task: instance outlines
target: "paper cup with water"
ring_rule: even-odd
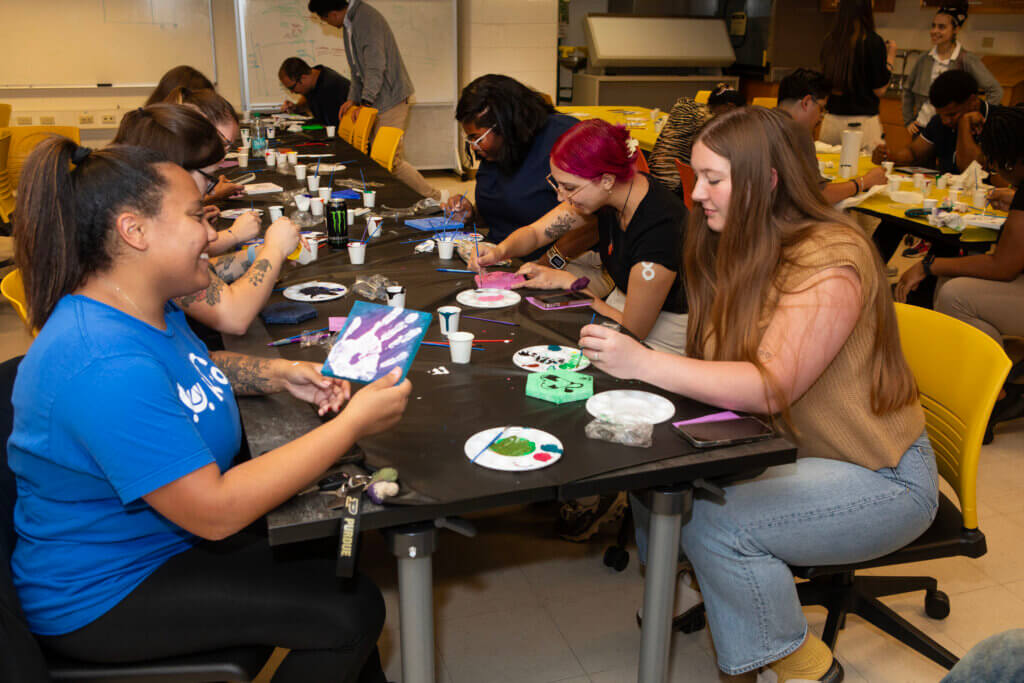
[[[350,261],[353,265],[360,265],[365,262],[366,248],[366,242],[350,241],[348,245],[348,249]]]
[[[470,360],[474,335],[468,332],[457,332],[449,333],[448,337],[451,359],[452,362],[458,364],[468,364]]]
[[[454,256],[455,241],[452,239],[447,239],[441,235],[436,238],[439,257],[443,260],[451,260]]]

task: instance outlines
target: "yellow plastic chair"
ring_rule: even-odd
[[[11,132],[11,139],[7,167],[12,185],[16,189],[20,178],[21,169],[26,159],[35,147],[50,135],[58,135],[66,137],[80,144],[80,128],[69,126],[17,126],[6,129]]]
[[[350,115],[347,112],[346,115],[342,116],[339,122],[338,131],[338,136],[347,143],[352,145],[355,126],[355,122],[352,120]]]
[[[882,597],[925,590],[925,611],[932,619],[943,619],[950,613],[949,597],[938,589],[935,577],[866,576],[854,573],[858,570],[960,556],[976,558],[987,553],[986,540],[978,524],[976,485],[983,434],[996,399],[1012,364],[1009,358],[992,338],[972,326],[935,311],[903,304],[895,304],[901,342],[905,356],[918,385],[928,433],[935,454],[938,471],[955,492],[959,507],[941,493],[936,520],[920,537],[902,548],[880,558],[849,565],[792,569],[796,576],[810,580],[797,586],[802,605],[824,605],[829,611],[822,640],[834,649],[838,630],[844,626],[847,613],[856,614],[947,669],[953,666],[958,658],[878,600]]]
[[[393,171],[394,160],[404,132],[401,128],[382,126],[378,130],[374,138],[370,154],[371,159],[372,159],[382,166],[389,172]]]
[[[9,130],[0,130],[0,218],[4,222],[10,222],[15,205],[14,188],[7,169],[10,145],[12,137]]]
[[[377,109],[370,107],[362,107],[355,123],[351,145],[364,154],[368,153],[371,133],[378,113]]]
[[[38,330],[32,329],[29,322],[27,299],[21,274],[19,269],[15,268],[0,280],[0,294],[9,301],[18,315],[29,330],[33,337],[38,333]]]
[[[754,106],[758,106],[766,108],[772,109],[776,107],[778,102],[777,98],[773,97],[754,97],[751,103]]]
[[[12,104],[0,103],[0,127],[9,127],[12,111]]]
[[[695,102],[699,104],[707,104],[709,98],[711,94],[711,90],[701,90],[697,92],[694,98]]]

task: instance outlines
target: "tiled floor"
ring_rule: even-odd
[[[445,683],[623,683],[635,681],[640,635],[634,616],[642,595],[642,581],[634,553],[628,568],[620,574],[602,566],[602,553],[613,538],[608,534],[582,546],[554,539],[550,528],[557,509],[546,505],[500,510],[474,519],[480,535],[472,540],[444,531],[434,560],[438,682]],[[979,487],[981,526],[988,539],[988,554],[977,560],[958,558],[878,571],[891,574],[919,573],[935,576],[953,604],[949,618],[937,622],[924,615],[922,593],[889,599],[888,604],[958,655],[988,635],[1024,625],[1024,442],[1024,419],[999,427],[995,442],[983,448]],[[850,617],[836,647],[850,683],[935,683],[944,670],[857,618]],[[380,643],[388,675],[397,682],[401,677],[395,564],[378,534],[366,534],[361,549],[361,567],[382,586],[390,616]],[[702,682],[750,680],[719,675],[707,629],[695,635],[673,635],[670,680]],[[10,306],[0,305],[0,359],[24,352],[31,340]],[[473,185],[431,174],[431,182],[461,192]],[[825,617],[824,609],[806,609],[810,625],[820,633]]]

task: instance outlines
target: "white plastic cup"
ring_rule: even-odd
[[[437,238],[437,245],[439,258],[443,260],[451,260],[454,256],[454,250],[455,244],[454,240],[450,239]]]
[[[275,139],[276,135],[276,126],[269,126],[266,131],[266,135],[267,139]]]
[[[460,318],[461,308],[457,306],[449,305],[437,308],[439,323],[442,336],[446,336],[458,331]]]
[[[320,187],[318,190],[318,197],[325,202],[331,200],[332,190],[330,187]]]
[[[888,181],[887,189],[890,195],[894,193],[899,191],[901,187],[902,181],[899,177],[891,177]]]
[[[309,211],[310,207],[311,199],[309,196],[303,194],[299,194],[294,196],[294,199],[297,207],[300,212],[304,212]]]
[[[295,164],[294,166],[296,179],[301,181],[306,179],[307,170],[307,166],[304,164]]]
[[[405,308],[405,300],[406,292],[404,287],[400,285],[387,286],[386,291],[387,305],[391,307],[400,308]]]
[[[314,217],[320,217],[324,215],[324,204],[323,200],[318,197],[314,198],[311,198],[310,203],[311,212]]]
[[[240,128],[240,135],[242,142],[243,146],[249,147],[251,132],[246,128]]]
[[[987,193],[981,189],[972,191],[972,204],[975,208],[984,209],[987,203]]]
[[[237,158],[239,168],[247,168],[249,165],[249,147],[244,147],[239,150]]]
[[[894,168],[894,161],[883,161],[882,166],[884,169],[886,176],[892,175]]]
[[[334,137],[336,132],[336,126],[332,126],[328,125],[330,126],[326,126],[326,134],[328,138],[332,138]]]
[[[268,167],[272,167],[276,166],[277,156],[276,151],[269,149],[264,152],[265,161]]]
[[[319,188],[320,177],[316,174],[311,174],[306,177],[307,185],[310,192],[317,192]]]
[[[273,222],[279,219],[283,216],[284,207],[280,205],[275,205],[273,206],[269,206],[268,209],[271,222]]]
[[[938,200],[936,199],[927,198],[923,200],[923,208],[929,210],[936,208],[938,204]]]
[[[452,362],[456,364],[468,364],[470,361],[474,337],[473,333],[456,331],[448,335],[450,354]]]
[[[353,265],[360,265],[365,262],[366,246],[366,242],[350,241],[348,245],[348,249],[350,261]]]
[[[286,156],[287,156],[288,163],[294,166],[298,163],[298,152],[288,152]]]
[[[347,225],[352,226],[355,222],[355,209],[347,209]]]
[[[375,205],[376,191],[372,190],[365,190],[363,193],[363,201],[364,207],[369,208],[373,208]]]
[[[376,238],[381,235],[382,225],[382,217],[376,216],[367,216],[366,221],[368,238]]]

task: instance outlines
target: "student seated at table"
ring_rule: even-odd
[[[917,289],[926,278],[934,276],[939,279],[934,298],[935,310],[948,314],[980,329],[1002,345],[1004,336],[1024,336],[1024,317],[1021,313],[1021,306],[1024,301],[1024,193],[1017,189],[1010,205],[1008,216],[999,234],[994,250],[988,253],[937,259],[933,253],[905,271],[895,289],[896,300],[906,301],[908,294]],[[1024,108],[992,106],[981,134],[981,148],[991,166],[998,169],[1017,188],[1024,182]],[[1024,386],[1008,382],[992,413],[985,437],[985,443],[992,441],[994,424],[1024,416]]]
[[[778,109],[788,114],[807,131],[807,152],[817,165],[814,143],[814,132],[823,119],[826,103],[832,86],[826,77],[819,72],[808,69],[800,68],[792,72],[780,81],[778,93]],[[884,171],[881,167],[876,167],[864,175],[840,182],[833,182],[829,179],[822,177],[818,183],[827,202],[834,205],[843,200],[861,193],[874,186],[887,183]]]
[[[799,447],[797,463],[768,469],[761,477],[727,486],[724,503],[698,496],[682,532],[681,545],[697,573],[721,670],[733,676],[761,668],[772,669],[778,682],[801,680],[839,681],[843,671],[828,648],[808,628],[788,565],[843,564],[887,554],[917,537],[929,526],[938,508],[937,473],[914,380],[901,351],[893,304],[882,266],[870,242],[851,220],[827,205],[818,189],[816,170],[800,152],[804,131],[782,113],[752,106],[714,119],[699,134],[691,157],[698,180],[692,196],[704,209],[691,212],[683,262],[690,311],[685,356],[646,348],[629,337],[597,324],[583,327],[579,344],[598,368],[618,378],[638,379],[722,409],[768,415]],[[636,505],[638,547],[646,554],[646,511]]]
[[[145,106],[164,102],[169,94],[176,88],[183,87],[193,90],[200,90],[204,89],[215,90],[214,84],[198,70],[188,65],[180,65],[169,70],[162,76],[156,87],[146,101]]]
[[[919,136],[913,139],[907,148],[892,150],[884,143],[876,147],[872,154],[873,163],[880,164],[884,161],[892,161],[899,165],[919,165],[937,169],[943,173],[959,173],[968,167],[972,161],[980,160],[981,152],[976,139],[988,114],[990,105],[978,95],[978,83],[968,71],[952,70],[939,75],[929,88],[929,98],[937,113],[931,119]]]
[[[244,334],[270,296],[287,257],[298,246],[299,230],[288,218],[280,218],[266,230],[263,244],[223,255],[210,264],[213,269],[209,286],[182,294],[175,301],[188,315],[219,332],[233,334]],[[180,105],[156,104],[129,112],[123,117],[114,142],[144,147],[157,151],[165,158],[187,170],[199,191],[208,190],[218,181],[210,174],[224,157],[224,146],[214,126],[196,111]],[[248,226],[254,218],[242,216],[239,220]],[[240,226],[240,230],[247,231],[248,227]]]
[[[349,80],[331,68],[321,64],[312,67],[299,57],[289,57],[281,64],[278,75],[283,88],[298,96],[298,101],[285,100],[282,107],[287,112],[298,112],[309,113],[324,126],[339,126],[339,112],[342,106],[348,99],[350,84]]]
[[[164,103],[185,105],[196,109],[214,125],[223,143],[226,152],[230,151],[231,146],[238,137],[240,128],[238,116],[233,107],[227,100],[211,89],[194,90],[184,87],[179,87],[171,91],[165,99]],[[219,210],[211,202],[231,197],[243,189],[243,185],[230,182],[225,175],[220,174],[216,185],[204,198],[208,218],[212,219],[219,214]],[[215,244],[210,254],[219,254],[231,247]],[[250,237],[245,237],[240,240],[245,241]]]
[[[214,232],[204,218],[199,191],[189,173],[149,149],[117,145],[94,152],[56,136],[38,146],[25,165],[16,216],[16,258],[25,280],[32,326],[41,329],[19,368],[13,392],[14,423],[7,457],[17,483],[12,574],[29,626],[49,650],[87,662],[133,662],[248,645],[283,646],[291,650],[274,677],[274,681],[385,681],[374,645],[384,622],[384,602],[372,582],[360,574],[339,587],[331,555],[275,561],[265,537],[245,529],[321,476],[356,440],[392,427],[402,416],[412,386],[392,374],[352,395],[347,383],[322,376],[316,364],[208,351],[192,333],[174,299],[210,286],[210,272],[202,255]],[[284,392],[315,405],[320,415],[345,409],[304,436],[255,458],[232,466],[242,438],[235,396]]]
[[[560,137],[551,150],[548,180],[560,198],[581,215],[596,215],[599,236],[593,245],[616,286],[605,301],[595,297],[592,306],[597,313],[613,320],[650,345],[668,352],[683,353],[686,324],[686,302],[679,273],[685,208],[680,199],[645,174],[636,172],[635,163],[638,145],[625,128],[592,118],[576,125]],[[518,229],[496,246],[480,245],[479,259],[474,258],[471,267],[487,266],[508,258],[528,254],[550,243],[558,236],[536,224]],[[576,276],[534,263],[527,263],[518,270],[527,279],[517,287],[549,289],[569,289]]]

